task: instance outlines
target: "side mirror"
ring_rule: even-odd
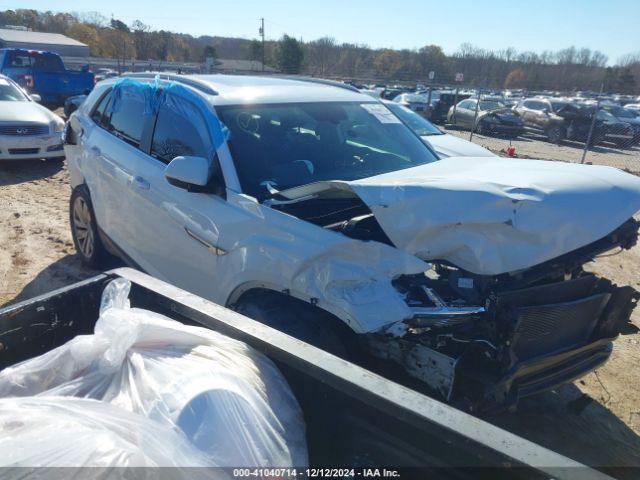
[[[81,70],[81,72],[85,73],[89,71],[90,67],[88,64],[84,64],[86,65],[82,65]]]
[[[191,191],[203,191],[203,188],[208,184],[210,176],[210,170],[209,161],[203,157],[189,156],[177,156],[165,167],[164,176],[171,185]]]
[[[550,110],[548,110],[550,109],[546,107],[544,108],[543,108],[542,112],[547,115],[548,115]]]
[[[41,103],[42,101],[42,99],[40,95],[35,93],[31,94],[28,96],[32,99],[31,100],[37,103]]]

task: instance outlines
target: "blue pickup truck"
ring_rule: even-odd
[[[56,108],[62,105],[67,97],[84,93],[91,90],[94,84],[94,74],[88,71],[88,67],[83,67],[82,71],[67,70],[60,56],[52,52],[18,49],[0,49],[0,73],[9,77],[31,93],[36,93],[40,95],[43,104]]]

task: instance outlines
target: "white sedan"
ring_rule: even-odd
[[[61,138],[61,134],[64,128],[64,123],[61,118],[36,102],[37,96],[32,97],[27,94],[16,84],[6,76],[0,75],[0,160],[47,159],[59,161],[64,160],[64,151]]]
[[[382,102],[413,131],[430,144],[437,153],[442,157],[472,156],[473,157],[492,157],[496,156],[490,151],[481,146],[447,133],[443,132],[420,115],[398,103],[387,101]]]

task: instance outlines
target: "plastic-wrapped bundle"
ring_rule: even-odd
[[[125,279],[116,279],[107,286],[103,295],[100,315],[93,335],[78,336],[65,344],[43,355],[0,371],[0,397],[41,395],[72,396],[101,400],[168,425],[179,427],[196,446],[217,466],[302,466],[307,464],[305,429],[301,411],[287,383],[271,361],[245,344],[204,328],[185,325],[150,311],[129,307],[128,296],[130,285]]]
[[[13,476],[6,467],[154,467],[212,467],[211,463],[203,453],[192,445],[182,433],[171,427],[124,410],[108,403],[87,399],[38,396],[38,397],[0,399],[0,465],[3,471],[3,478],[24,476],[25,472],[16,471]],[[209,472],[209,478],[226,478],[223,471],[213,471]],[[174,477],[190,478],[186,471],[172,471]]]

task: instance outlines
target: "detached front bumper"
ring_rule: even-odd
[[[42,159],[60,157],[65,156],[61,136],[58,132],[52,134],[32,136],[31,135],[23,136],[0,136],[0,160],[15,160]]]

